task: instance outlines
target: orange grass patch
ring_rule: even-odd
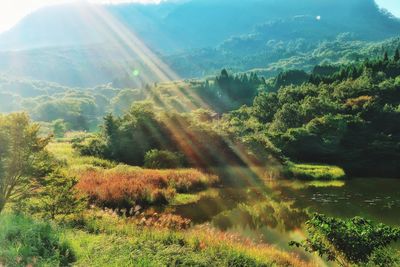
[[[152,170],[130,167],[121,166],[108,170],[92,170],[84,171],[79,175],[80,179],[77,187],[79,191],[87,195],[92,202],[99,205],[114,208],[128,208],[137,204],[144,205],[168,203],[174,196],[176,192],[184,193],[202,190],[216,183],[218,180],[217,176],[205,174],[197,170],[192,169],[176,170]]]

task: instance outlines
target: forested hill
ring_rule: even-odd
[[[187,1],[167,1],[157,5],[126,4],[105,6],[85,4],[75,4],[47,7],[34,12],[9,31],[0,35],[0,72],[16,76],[25,76],[34,79],[53,81],[70,86],[93,86],[130,76],[133,69],[140,69],[140,77],[132,77],[134,86],[144,86],[145,80],[152,82],[161,80],[142,58],[147,46],[155,53],[145,56],[162,59],[179,76],[185,78],[214,74],[227,66],[235,72],[257,69],[263,70],[263,75],[275,76],[281,69],[314,66],[324,60],[339,62],[355,60],[358,55],[352,56],[348,54],[357,53],[372,43],[379,42],[387,38],[396,37],[400,31],[400,20],[388,13],[379,9],[373,0],[306,0],[302,1],[292,0],[279,1],[271,0],[249,0],[245,1],[233,0],[191,0]],[[343,47],[331,47],[339,44]]]
[[[249,0],[245,1],[235,0],[190,0],[192,1],[164,2],[158,5],[148,5],[132,4],[105,6],[104,9],[114,18],[128,27],[154,49],[161,52],[185,50],[192,48],[214,47],[234,36],[254,32],[265,38],[283,40],[302,38],[322,39],[327,37],[331,37],[343,32],[353,33],[360,39],[376,40],[396,35],[400,29],[400,22],[379,9],[373,0],[327,0],[323,1],[311,0],[298,1],[294,0],[279,1],[271,0]],[[0,36],[0,48],[27,48],[47,46],[93,44],[108,41],[108,37],[103,27],[93,27],[93,23],[102,26],[108,22],[95,10],[100,7],[86,4],[74,4],[76,5],[50,7],[42,9],[28,16],[10,31]]]

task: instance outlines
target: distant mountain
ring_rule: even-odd
[[[231,64],[231,60],[219,61],[228,55],[245,61],[261,55],[262,59],[256,60],[257,64],[240,64],[239,70],[245,71],[249,68],[262,68],[275,61],[283,59],[279,54],[268,54],[272,45],[286,46],[296,44],[300,53],[313,51],[321,42],[336,40],[337,36],[345,33],[353,39],[359,41],[377,41],[396,36],[400,33],[400,20],[379,9],[373,0],[187,0],[183,1],[163,2],[157,5],[127,4],[105,6],[85,4],[75,4],[47,7],[30,14],[11,30],[0,35],[0,72],[54,81],[69,85],[87,86],[111,81],[116,77],[129,75],[133,68],[140,68],[141,72],[147,76],[143,81],[154,81],[160,79],[154,72],[158,72],[148,63],[156,57],[166,60],[180,76],[187,77],[209,74],[218,67]],[[209,59],[184,65],[176,60],[181,59],[185,62],[192,57],[196,58],[203,54]],[[153,52],[148,54],[147,46]]]

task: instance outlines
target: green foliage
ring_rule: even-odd
[[[296,164],[289,162],[285,167],[284,171],[287,177],[300,179],[321,180],[335,180],[344,179],[346,175],[343,169],[339,167],[335,166],[320,165],[304,164]]]
[[[127,112],[128,112],[134,102],[142,101],[146,99],[146,95],[144,90],[134,89],[136,90],[125,89],[125,90],[118,91],[120,92],[111,100],[111,106],[114,114],[118,115],[118,116],[122,115]]]
[[[171,169],[178,168],[182,167],[182,158],[183,156],[181,154],[169,151],[153,149],[153,150],[148,151],[145,155],[144,160],[144,167],[152,169]]]
[[[38,193],[31,201],[30,206],[30,213],[39,213],[43,218],[57,219],[63,219],[63,217],[83,211],[86,206],[85,199],[79,195],[76,189],[77,180],[67,176],[60,171],[55,171],[44,179]]]
[[[391,227],[383,224],[374,225],[371,221],[358,217],[350,219],[341,219],[333,218],[320,214],[316,214],[306,223],[309,236],[305,241],[300,243],[296,242],[291,242],[291,246],[303,247],[306,251],[311,253],[316,252],[321,256],[325,256],[329,261],[335,261],[342,266],[347,266],[350,264],[367,264],[374,256],[373,260],[379,262],[384,263],[376,257],[386,261],[387,257],[379,251],[386,248],[392,243],[400,239],[400,229]]]
[[[56,138],[60,138],[64,137],[64,136],[67,131],[67,124],[61,119],[59,119],[52,122],[53,129],[53,133]]]
[[[286,157],[293,161],[300,162],[311,162],[341,166],[350,176],[386,176],[397,177],[400,170],[396,162],[400,156],[399,146],[400,142],[400,113],[396,110],[400,103],[400,85],[397,77],[400,73],[400,64],[393,58],[389,57],[387,61],[383,59],[368,60],[349,65],[335,66],[322,66],[316,67],[308,82],[297,86],[295,80],[286,82],[293,84],[271,93],[262,92],[255,99],[252,107],[241,108],[223,117],[225,127],[236,136],[245,137],[250,137],[254,135],[261,135],[280,151]]]
[[[39,125],[31,123],[27,115],[23,113],[17,113],[8,115],[0,115],[0,213],[8,202],[17,203],[30,196],[41,181],[52,169],[52,159],[44,149],[48,143],[49,138],[39,138]]]
[[[67,266],[75,259],[69,246],[61,237],[60,233],[48,223],[33,220],[29,218],[19,215],[4,214],[0,216],[0,264],[7,266]]]

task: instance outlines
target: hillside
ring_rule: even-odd
[[[227,1],[192,0],[186,1],[163,2],[158,5],[124,4],[107,6],[84,4],[75,4],[47,7],[34,12],[9,31],[0,35],[0,72],[15,76],[26,76],[34,79],[47,80],[71,86],[93,86],[127,78],[135,87],[158,81],[172,80],[178,77],[185,78],[213,75],[226,66],[235,71],[247,71],[251,69],[262,69],[265,76],[272,76],[278,73],[281,68],[296,68],[318,64],[323,61],[316,55],[322,48],[346,41],[346,45],[333,50],[329,58],[332,62],[346,62],[347,45],[357,51],[374,42],[397,36],[400,31],[400,20],[379,9],[373,0],[329,0],[323,1],[309,0],[300,2],[292,0],[284,2],[271,0]],[[134,69],[137,75],[132,76]],[[163,66],[165,62],[170,68]]]

